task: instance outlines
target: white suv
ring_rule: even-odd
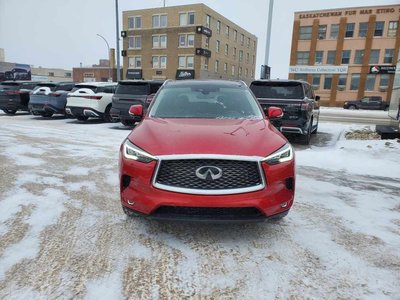
[[[112,99],[117,83],[107,82],[92,82],[88,83],[84,83],[76,84],[74,89],[68,94],[66,108],[66,113],[76,118],[81,121],[85,121],[90,117],[101,118],[108,122],[113,121],[110,115],[110,111],[112,104]]]

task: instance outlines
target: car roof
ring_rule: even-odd
[[[8,81],[4,81],[0,82],[0,84],[17,83],[23,84],[26,83],[31,83],[35,84],[37,82],[31,81],[23,81],[15,80],[17,81],[9,80]]]
[[[165,86],[183,86],[204,85],[221,86],[228,87],[237,87],[246,86],[245,82],[238,80],[239,81],[227,80],[167,80],[169,81],[165,82]]]
[[[162,80],[121,80],[117,83],[127,84],[132,83],[151,83],[162,84],[166,81]]]
[[[303,80],[299,80],[285,79],[259,79],[257,80],[252,81],[252,83],[257,82],[268,82],[275,83],[273,82],[280,83],[292,83],[296,82],[301,83],[307,83],[307,84],[309,83]]]
[[[88,82],[86,83],[79,83],[75,85],[76,87],[83,86],[91,86],[100,87],[113,85],[117,85],[117,83],[115,82]]]

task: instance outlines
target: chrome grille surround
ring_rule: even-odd
[[[266,182],[264,177],[264,173],[261,165],[261,161],[264,157],[252,156],[229,155],[209,154],[183,154],[181,155],[167,155],[157,156],[158,161],[153,177],[152,183],[154,187],[164,190],[173,192],[189,194],[208,195],[225,195],[245,193],[257,191],[262,189],[266,187]],[[259,184],[252,186],[243,188],[221,189],[197,189],[180,187],[168,185],[157,182],[158,175],[160,170],[161,163],[168,160],[226,160],[248,162],[255,162],[257,165],[260,180]]]

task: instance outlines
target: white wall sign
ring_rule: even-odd
[[[290,66],[289,69],[289,73],[302,74],[347,74],[348,72],[348,66]]]

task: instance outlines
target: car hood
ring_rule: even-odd
[[[287,141],[279,131],[272,126],[268,120],[234,119],[168,119],[146,118],[135,128],[129,136],[129,140],[142,149],[153,155],[196,154],[213,154],[232,155],[255,156],[263,157],[272,153],[284,145]]]

